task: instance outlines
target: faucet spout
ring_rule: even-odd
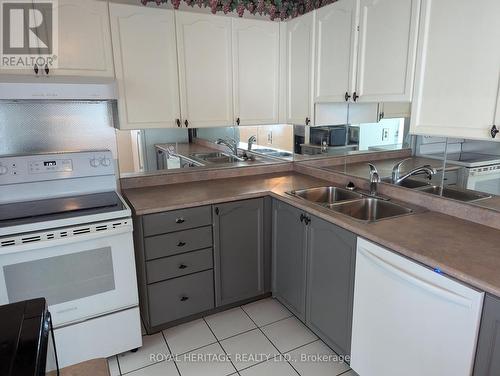
[[[380,181],[380,176],[377,169],[376,168],[373,164],[369,163],[368,166],[369,166],[370,174],[370,195],[375,196],[377,195],[378,185]]]
[[[224,139],[219,138],[214,142],[218,145],[224,145],[229,148],[234,156],[237,156],[238,154],[238,144],[236,140],[230,138]]]
[[[248,143],[248,151],[251,151],[252,149],[253,144],[257,142],[257,139],[255,135],[252,135],[248,140],[247,145]]]
[[[429,165],[425,165],[414,168],[403,175],[401,175],[400,169],[404,162],[410,159],[406,159],[399,162],[393,167],[392,174],[392,183],[397,185],[406,179],[412,176],[421,174],[425,174],[428,179],[431,180],[433,176],[437,173],[436,169]]]

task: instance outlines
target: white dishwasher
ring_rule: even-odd
[[[472,372],[484,294],[446,277],[368,241],[358,238],[355,280],[352,344],[351,349],[351,367],[361,376],[462,376],[469,376]]]

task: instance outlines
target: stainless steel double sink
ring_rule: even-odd
[[[382,199],[368,196],[365,194],[333,186],[312,188],[287,192],[288,194],[326,208],[336,212],[364,222],[370,222],[412,214],[413,210],[398,204]]]

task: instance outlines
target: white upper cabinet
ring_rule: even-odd
[[[177,40],[179,68],[181,109],[184,121],[191,127],[230,126],[236,124],[233,114],[232,35],[231,18],[222,16],[184,12],[176,12]]]
[[[114,77],[108,5],[106,1],[92,0],[58,0],[58,9],[59,30],[58,37],[59,47],[58,68],[50,71],[50,74],[84,76],[96,76]]]
[[[411,122],[411,133],[474,139],[491,139],[490,131],[493,124],[499,125],[500,117],[498,113],[500,66],[500,0],[483,0],[479,3],[471,0],[422,0],[421,20],[420,24],[418,54]]]
[[[58,0],[58,43],[57,68],[50,69],[49,75],[89,76],[96,77],[114,77],[114,72],[108,6],[107,1],[93,0]],[[0,74],[18,74],[35,75],[34,69],[1,69]],[[44,67],[39,67],[39,75],[46,75]]]
[[[286,102],[286,122],[293,124],[297,124],[310,125],[312,114],[312,95],[313,69],[312,70],[313,57],[314,15],[313,11],[302,16],[296,18],[287,23],[286,32],[286,63],[286,85],[287,89]]]
[[[321,8],[316,11],[315,28],[315,34],[316,50],[315,55],[314,102],[334,102],[345,101],[346,93],[351,94],[354,90],[355,81],[357,33],[358,5],[360,0],[340,0],[332,4]]]
[[[375,102],[380,101],[411,101],[413,85],[414,67],[417,40],[418,18],[420,7],[420,0],[360,0],[359,42],[358,47],[358,56],[356,88],[357,101]]]
[[[119,92],[119,101],[118,105],[121,129],[134,129],[168,127],[178,127],[177,120],[180,116],[175,30],[174,11],[165,9],[110,3],[111,25],[116,76]]]
[[[232,18],[233,38],[233,47],[234,115],[237,125],[277,124],[279,120],[279,100],[280,36],[279,23],[266,21],[237,18]]]

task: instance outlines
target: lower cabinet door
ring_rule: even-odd
[[[273,295],[279,300],[298,317],[303,321],[305,320],[306,269],[306,227],[304,223],[301,219],[305,213],[285,203],[275,200],[273,206]]]
[[[150,320],[151,326],[157,326],[182,318],[214,308],[213,270],[210,270],[148,285]]]
[[[264,239],[264,199],[253,199],[221,204],[213,207],[214,229],[214,257],[216,304],[220,306],[250,298],[264,293],[264,254],[265,250]]]
[[[309,226],[308,257],[306,322],[309,327],[340,355],[350,355],[352,319],[356,246],[356,236],[350,232],[316,217],[312,217]]]
[[[500,299],[490,295],[486,295],[483,310],[482,320],[480,328],[479,338],[475,364],[473,376],[495,376],[500,375]]]

